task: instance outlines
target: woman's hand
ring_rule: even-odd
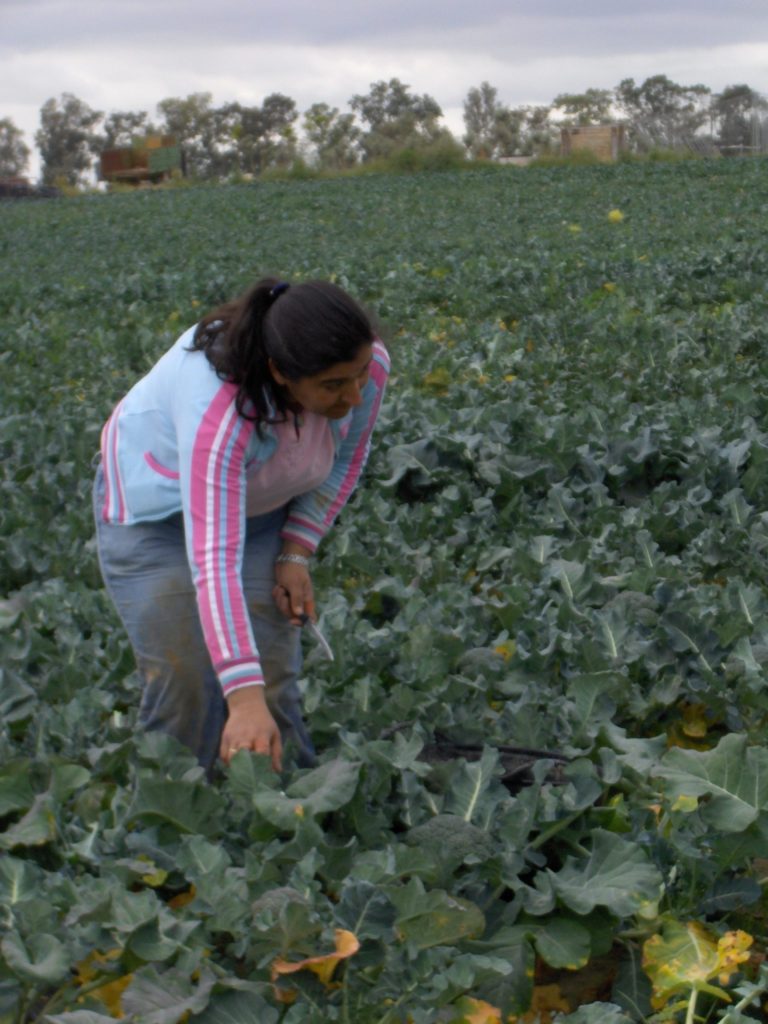
[[[275,576],[276,584],[273,590],[273,598],[279,610],[295,625],[301,625],[304,613],[314,618],[314,603],[312,582],[308,567],[292,562],[275,562]],[[286,546],[282,554],[298,554],[308,558],[309,552],[295,545]]]
[[[250,686],[234,692],[227,699],[229,715],[222,734],[220,750],[220,757],[227,764],[238,750],[245,749],[269,756],[274,770],[280,772],[282,765],[282,745],[279,729],[268,707],[263,686]]]

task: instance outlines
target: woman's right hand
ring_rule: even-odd
[[[312,583],[310,575],[307,569],[292,565],[277,565],[275,570],[276,584],[273,590],[273,599],[278,609],[294,625],[302,625],[302,616],[306,614],[314,619],[314,604]]]
[[[220,750],[220,757],[227,765],[237,751],[244,749],[269,756],[274,770],[280,772],[282,765],[282,743],[279,729],[268,707],[263,686],[250,686],[234,692],[227,699],[229,714],[222,735]]]

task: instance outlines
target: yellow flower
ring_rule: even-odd
[[[605,282],[602,287],[606,292],[613,293],[616,289],[616,284],[611,282]]]
[[[619,209],[613,208],[608,214],[608,220],[612,223],[621,223],[624,219],[624,215]]]
[[[571,233],[575,234],[580,233],[582,229],[580,225],[575,223],[568,224],[568,229]]]

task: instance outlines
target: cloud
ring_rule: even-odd
[[[269,93],[281,92],[293,98],[301,111],[319,100],[346,110],[353,94],[367,92],[372,82],[397,76],[417,93],[430,93],[442,107],[451,131],[462,133],[462,103],[469,89],[486,80],[496,87],[501,101],[512,106],[549,103],[558,93],[613,87],[626,76],[642,80],[660,72],[684,84],[703,83],[716,91],[741,81],[768,93],[768,4],[761,0],[648,0],[642,3],[611,0],[431,0],[339,0],[331,6],[312,0],[113,0],[0,0],[0,117],[10,116],[32,141],[44,100],[70,91],[96,110],[147,110],[152,116],[160,99],[210,91],[215,105],[231,101],[258,103]]]

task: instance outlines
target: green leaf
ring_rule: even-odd
[[[17,674],[0,669],[0,719],[7,724],[22,722],[31,717],[34,713],[38,698],[33,688],[23,681]]]
[[[0,857],[0,903],[12,907],[16,904],[38,897],[40,893],[40,885],[43,872],[33,863],[10,856]]]
[[[128,820],[138,819],[161,820],[174,826],[181,832],[213,835],[217,833],[223,813],[220,798],[215,790],[201,783],[145,778],[139,780],[137,791],[128,814]]]
[[[215,993],[204,1011],[191,1017],[190,1024],[277,1024],[281,1012],[271,1006],[256,992],[229,991],[220,994]]]
[[[442,890],[432,890],[426,893],[420,892],[418,887],[410,886],[395,895],[389,891],[398,908],[395,930],[399,937],[421,950],[435,946],[456,944],[460,940],[481,935],[485,926],[484,916],[479,907],[467,900],[453,896]]]
[[[473,952],[488,953],[507,962],[512,968],[507,975],[486,980],[477,987],[477,995],[499,1009],[505,1018],[509,1014],[521,1014],[529,1009],[532,994],[535,969],[535,953],[524,927],[506,926],[495,933],[488,940],[471,942],[466,945]]]
[[[4,765],[0,780],[0,817],[19,810],[28,810],[34,802],[35,795],[30,776],[30,760],[25,758],[12,761]]]
[[[162,924],[158,917],[142,924],[131,934],[127,947],[133,953],[144,961],[166,961],[183,947],[189,937],[200,925],[197,921],[178,922],[174,920],[168,920],[164,914]]]
[[[285,794],[271,790],[254,793],[253,805],[270,823],[286,829],[296,829],[306,814],[313,816],[340,809],[352,800],[358,783],[360,764],[338,759],[328,762],[304,775],[288,788]]]
[[[86,785],[91,780],[91,773],[81,765],[60,763],[54,765],[52,769],[51,791],[56,802],[63,802],[76,791]]]
[[[180,972],[173,969],[160,973],[152,966],[137,971],[131,983],[123,993],[122,1002],[127,1015],[135,1014],[142,1024],[177,1024],[184,1014],[203,1011],[207,1005],[216,978],[204,970],[196,983],[192,983]]]
[[[201,878],[206,878],[214,874],[221,874],[231,863],[231,859],[226,851],[218,844],[210,841],[200,835],[183,837],[176,859],[177,866],[191,882]]]
[[[334,917],[339,926],[355,934],[360,941],[367,939],[381,940],[392,936],[395,917],[395,910],[391,902],[383,891],[369,882],[359,881],[351,881],[344,885],[340,901],[335,908]]]
[[[592,834],[592,849],[588,859],[568,857],[563,868],[557,872],[546,870],[556,894],[565,904],[578,913],[587,914],[600,905],[605,907],[618,917],[633,915],[644,902],[658,900],[662,882],[660,872],[649,862],[643,849],[615,834],[597,828]]]
[[[748,877],[735,878],[730,877],[718,879],[710,891],[702,900],[698,911],[705,916],[720,915],[754,905],[762,899],[763,889],[756,879]]]
[[[453,776],[445,810],[450,813],[462,818],[467,822],[478,816],[483,806],[483,798],[494,780],[499,762],[499,751],[495,748],[485,746],[479,761],[464,763],[459,771]]]
[[[650,980],[643,970],[640,950],[631,944],[627,944],[624,957],[621,962],[611,994],[612,1000],[634,1020],[644,1020],[652,1014],[651,1000],[652,988]]]
[[[577,970],[587,963],[591,954],[591,939],[589,929],[572,918],[557,915],[552,917],[527,922],[525,926],[533,940],[536,950],[546,963],[555,968],[561,968],[569,970]]]
[[[555,1024],[634,1024],[635,1018],[625,1013],[621,1007],[612,1003],[596,1002],[582,1005],[575,1012],[564,1015],[558,1014],[555,1020]]]
[[[19,977],[36,984],[56,984],[69,974],[69,958],[65,947],[55,936],[48,934],[31,935],[25,943],[17,933],[11,932],[0,943],[0,952],[9,968]]]
[[[93,1011],[83,1010],[75,1011],[58,1014],[48,1014],[42,1019],[51,1024],[107,1024],[114,1021],[114,1017],[110,1015],[104,1015]]]
[[[42,846],[54,840],[57,834],[57,827],[52,796],[47,792],[36,797],[32,806],[26,815],[0,835],[0,848],[9,850],[22,846]]]
[[[723,737],[714,750],[702,752],[672,748],[653,773],[664,780],[665,796],[672,802],[683,796],[709,798],[701,809],[701,818],[714,829],[723,832],[739,832],[748,828],[768,805],[768,748],[748,746],[746,736],[732,733]]]

